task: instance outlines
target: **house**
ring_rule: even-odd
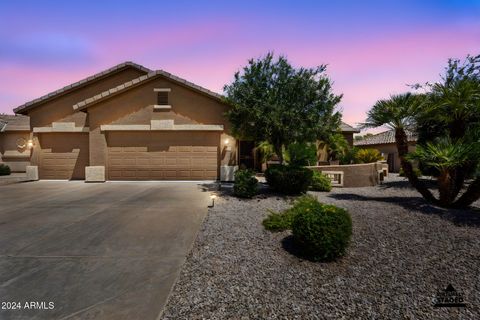
[[[30,151],[27,146],[30,135],[29,117],[18,115],[4,115],[0,114],[0,163],[3,163],[9,166],[12,172],[25,172],[26,166],[30,164]]]
[[[375,149],[379,150],[387,161],[389,168],[389,172],[399,172],[401,166],[396,144],[395,139],[395,130],[391,130],[382,132],[365,138],[361,140],[354,141],[354,147]],[[417,139],[415,132],[407,131],[408,146],[409,152],[414,152]]]
[[[14,109],[18,119],[29,119],[29,132],[26,138],[30,164],[38,168],[39,179],[85,179],[86,172],[93,172],[103,180],[203,180],[219,179],[220,165],[236,165],[240,161],[238,149],[243,146],[242,153],[253,154],[253,150],[245,147],[249,142],[237,141],[231,136],[229,124],[224,114],[229,108],[222,96],[164,71],[153,71],[132,62],[126,62],[34,100]],[[6,149],[16,148],[10,145]],[[344,132],[351,135],[353,140],[353,133]]]

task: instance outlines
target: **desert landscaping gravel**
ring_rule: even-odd
[[[272,233],[264,229],[261,223],[271,209],[277,211],[289,207],[291,199],[271,194],[260,195],[251,200],[241,200],[220,191],[215,207],[210,210],[189,256],[175,285],[163,314],[165,319],[480,319],[480,210],[445,210],[426,204],[403,178],[390,177],[382,186],[363,188],[336,188],[330,193],[312,193],[322,202],[333,204],[349,210],[353,221],[352,241],[346,256],[335,262],[327,263],[316,263],[301,259],[291,253],[290,232]],[[462,295],[466,304],[466,308],[433,308],[433,301],[437,291],[445,289],[449,283]]]

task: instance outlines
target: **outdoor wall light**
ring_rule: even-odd
[[[228,138],[224,140],[224,144],[227,145],[228,145],[230,141],[229,140]]]
[[[28,148],[33,148],[34,145],[33,140],[28,140],[27,144]]]
[[[213,194],[213,195],[210,196],[211,200],[212,200],[212,204],[207,207],[212,208],[213,208],[215,204],[215,200],[217,196]]]

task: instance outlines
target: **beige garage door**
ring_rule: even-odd
[[[108,152],[108,179],[113,180],[205,180],[217,179],[220,137],[218,133],[208,132],[111,132],[107,134]]]
[[[39,175],[40,179],[85,179],[85,168],[89,162],[89,141],[88,134],[84,133],[44,133],[39,135],[40,150],[39,159]]]

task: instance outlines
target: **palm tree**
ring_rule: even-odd
[[[341,159],[339,158],[344,155],[348,150],[349,146],[347,141],[344,136],[340,133],[335,133],[330,136],[326,139],[325,140],[327,147],[328,156],[328,160],[332,161],[336,161]]]
[[[469,160],[450,168],[450,176],[453,183],[451,190],[451,195],[452,206],[459,207],[466,207],[475,201],[480,197],[480,177],[473,181],[459,199],[453,202],[464,186],[465,180],[472,177],[479,164],[478,157],[477,148],[480,136],[479,128],[480,116],[480,79],[473,77],[462,77],[433,85],[430,95],[431,102],[425,113],[419,121],[425,122],[425,128],[429,131],[430,123],[434,123],[440,135],[448,136],[451,141],[452,145],[463,145],[463,148],[456,152],[465,151],[464,156],[468,156]]]
[[[456,205],[455,200],[463,185],[466,175],[465,168],[470,168],[478,157],[480,148],[478,143],[472,143],[466,142],[462,139],[454,140],[447,136],[436,140],[435,143],[429,142],[424,145],[418,145],[415,151],[408,156],[409,159],[415,159],[420,161],[426,165],[435,168],[438,172],[437,178],[439,194],[439,205],[447,207]]]
[[[406,157],[408,153],[408,149],[407,130],[413,130],[415,126],[415,118],[423,106],[426,100],[425,96],[413,94],[409,92],[403,94],[391,95],[389,99],[377,101],[368,113],[366,122],[362,124],[362,128],[374,128],[382,126],[388,127],[394,131],[396,144],[402,168],[411,185],[421,193],[426,200],[436,203],[437,201],[426,185],[422,183],[414,172],[412,164]]]

